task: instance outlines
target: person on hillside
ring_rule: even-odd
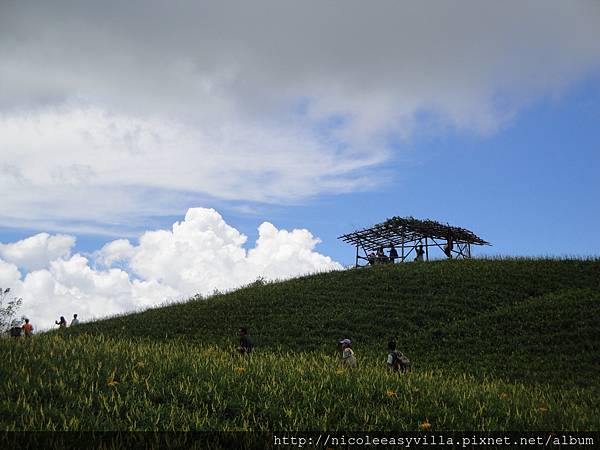
[[[449,259],[452,259],[452,252],[454,247],[453,242],[453,237],[451,233],[447,235],[447,243],[444,247],[444,252]]]
[[[393,264],[398,257],[399,257],[394,245],[392,244],[390,244],[389,259],[389,261]]]
[[[62,330],[66,329],[67,325],[67,322],[63,315],[61,316],[59,321],[55,321],[55,324],[58,325],[60,330]]]
[[[33,334],[33,326],[29,323],[29,319],[27,318],[25,318],[25,322],[21,327],[23,331],[25,337],[28,338]]]
[[[367,260],[370,266],[371,265],[375,265],[377,258],[376,254],[372,251],[367,255]]]
[[[76,314],[74,314],[73,318],[70,324],[70,326],[74,326],[79,324],[78,315]]]
[[[416,256],[414,260],[415,261],[423,261],[423,256],[425,252],[423,249],[423,244],[420,244],[416,249]]]
[[[247,328],[243,327],[239,327],[239,336],[240,338],[239,345],[236,349],[238,353],[242,354],[246,354],[251,353],[252,349],[252,344]]]
[[[21,327],[15,326],[13,327],[11,327],[9,331],[10,336],[15,339],[19,339],[21,337],[22,329]]]
[[[379,264],[384,263],[388,261],[388,259],[384,252],[383,246],[380,246],[377,251],[376,254],[376,259]]]
[[[395,341],[389,341],[388,344],[388,354],[386,363],[389,369],[395,372],[405,372],[410,371],[410,361],[401,351],[397,350]]]
[[[343,339],[338,342],[340,343],[342,350],[342,361],[341,363],[342,367],[355,368],[357,367],[357,361],[354,353],[351,347],[353,342],[349,339]]]

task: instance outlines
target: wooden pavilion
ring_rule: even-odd
[[[471,245],[491,245],[490,243],[480,238],[469,230],[440,223],[432,220],[421,220],[410,217],[394,217],[382,223],[364,229],[340,236],[337,238],[356,247],[356,267],[360,267],[360,259],[370,264],[377,262],[394,262],[395,258],[375,258],[375,252],[394,248],[397,255],[397,259],[403,262],[410,256],[420,256],[416,259],[429,260],[430,249],[438,248],[449,258],[471,258]],[[359,254],[362,249],[363,255]]]

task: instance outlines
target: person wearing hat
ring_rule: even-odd
[[[343,339],[338,342],[341,344],[342,352],[342,367],[357,368],[357,361],[353,351],[351,347],[352,343],[351,339]]]

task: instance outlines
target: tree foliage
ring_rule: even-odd
[[[11,288],[0,288],[0,331],[2,332],[6,331],[12,327],[18,325],[18,321],[15,317],[18,310],[22,303],[22,298],[11,295]]]

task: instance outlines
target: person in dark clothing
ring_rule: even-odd
[[[393,264],[398,257],[398,254],[393,244],[390,244],[389,259],[392,264]]]
[[[21,333],[22,331],[21,327],[16,326],[11,328],[10,328],[9,332],[11,337],[17,339],[21,337]]]
[[[251,353],[252,349],[252,345],[250,337],[249,337],[247,328],[243,327],[239,327],[240,344],[237,348],[238,353],[244,354]]]
[[[55,324],[58,325],[60,330],[62,330],[66,329],[67,325],[67,322],[63,315],[61,316],[59,321],[55,321]]]
[[[376,260],[379,264],[388,262],[388,259],[384,252],[383,246],[382,246],[380,247],[379,247],[376,253]]]
[[[452,257],[452,252],[454,247],[453,243],[453,239],[452,234],[449,234],[447,238],[447,243],[444,247],[444,252],[449,259],[453,258]]]

